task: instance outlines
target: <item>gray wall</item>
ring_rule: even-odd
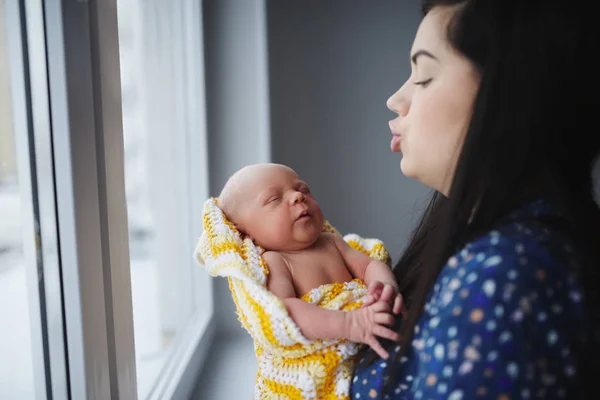
[[[286,1],[272,0],[267,2],[272,160],[291,166],[310,184],[328,220],[343,233],[351,232],[383,239],[396,261],[416,220],[414,211],[429,192],[420,184],[403,176],[399,170],[400,156],[389,150],[390,133],[387,122],[395,116],[384,106],[387,98],[396,91],[410,74],[409,52],[420,19],[419,1],[380,0],[376,2],[360,0],[306,0]]]
[[[209,154],[209,185],[211,196],[217,196],[229,176],[238,169],[248,164],[269,161],[270,146],[269,137],[266,41],[265,4],[262,0],[203,0],[203,18],[205,45],[205,55],[207,130]],[[242,328],[236,318],[235,309],[227,283],[224,279],[219,278],[214,281],[214,309],[218,335],[225,333],[242,333]]]
[[[400,156],[389,151],[390,133],[386,122],[394,116],[385,106],[386,100],[410,74],[409,51],[419,22],[418,1],[379,0],[375,2],[360,0],[206,0],[203,5],[206,67],[207,118],[209,142],[211,195],[216,196],[231,173],[246,164],[270,160],[290,165],[310,184],[329,221],[343,233],[353,232],[383,239],[396,261],[416,220],[415,212],[428,192],[421,184],[403,177],[399,168]],[[235,315],[230,293],[225,281],[219,278],[213,287],[218,334],[243,333]]]

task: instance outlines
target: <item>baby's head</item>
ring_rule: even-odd
[[[319,205],[314,199],[308,187],[291,168],[283,165],[266,163],[250,165],[236,172],[227,182],[218,199],[219,206],[236,228],[266,250],[275,251],[295,251],[307,248],[314,244],[322,231],[324,223],[324,217]]]

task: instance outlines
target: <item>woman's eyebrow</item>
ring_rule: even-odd
[[[415,64],[417,63],[417,59],[421,56],[425,56],[437,61],[439,61],[434,55],[426,50],[421,49],[412,54],[411,59],[412,63]]]

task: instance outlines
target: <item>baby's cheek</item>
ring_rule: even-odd
[[[287,221],[280,219],[270,222],[269,228],[274,239],[283,239],[289,235],[290,227]]]

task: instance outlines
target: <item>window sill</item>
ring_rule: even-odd
[[[204,365],[210,348],[214,342],[215,332],[215,324],[213,323],[213,314],[198,313],[178,340],[176,349],[165,366],[148,399],[154,400],[163,399],[189,399],[194,389],[196,380]]]

